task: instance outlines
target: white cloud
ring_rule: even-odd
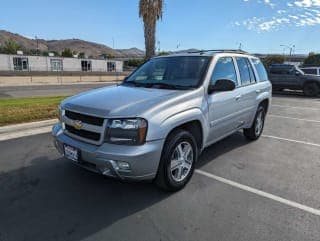
[[[279,0],[276,2],[273,0],[241,0],[244,2],[249,3],[254,1],[258,3],[264,4],[272,8],[273,15],[272,13],[271,17],[269,11],[267,16],[257,16],[240,21],[238,20],[233,26],[243,26],[250,30],[261,32],[265,32],[278,30],[286,26],[292,26],[296,27],[311,26],[320,25],[320,0]]]
[[[298,0],[300,1],[295,1],[293,4],[299,7],[304,7],[308,8],[313,7],[319,7],[320,5],[320,0]]]

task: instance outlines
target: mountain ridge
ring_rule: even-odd
[[[51,40],[37,39],[32,39],[22,35],[4,30],[0,30],[0,46],[4,46],[5,42],[12,39],[19,44],[22,48],[24,50],[30,51],[38,49],[42,52],[57,52],[60,54],[64,49],[68,48],[79,53],[83,52],[88,57],[92,57],[97,58],[103,55],[111,56],[115,57],[138,58],[143,58],[145,54],[144,51],[134,47],[127,49],[113,49],[106,45],[98,43],[75,38],[71,39],[63,39],[59,40],[55,39]]]

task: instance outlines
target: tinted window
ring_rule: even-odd
[[[288,67],[282,66],[284,67],[280,66],[278,67],[272,66],[270,70],[270,73],[275,74],[281,74],[285,75],[290,74],[294,71],[294,67]]]
[[[152,59],[147,62],[143,65],[126,80],[123,84],[130,83],[134,83],[140,86],[146,86],[152,88],[156,88],[162,84],[162,86],[166,85],[186,87],[195,87],[199,85],[202,78],[207,68],[210,58],[205,56],[198,57],[196,56],[188,57],[181,56],[177,57],[165,57]]]
[[[247,85],[255,82],[255,78],[252,67],[248,59],[249,58],[240,57],[238,57],[236,58],[240,74],[241,81],[241,85]]]
[[[229,79],[234,81],[237,87],[237,85],[238,85],[236,72],[235,69],[233,61],[234,60],[230,57],[221,57],[217,62],[215,66],[211,80],[211,82],[212,86],[217,80],[222,79]]]
[[[317,74],[317,69],[302,69],[302,71],[306,74],[318,75]]]
[[[258,75],[260,81],[266,81],[268,80],[268,76],[264,66],[260,60],[258,59],[251,59],[253,64],[254,65]]]

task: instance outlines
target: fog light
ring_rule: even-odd
[[[126,162],[122,161],[117,161],[117,166],[118,164],[119,169],[126,170],[130,170],[130,164]]]

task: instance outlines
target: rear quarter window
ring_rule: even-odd
[[[317,75],[317,69],[302,69],[302,71],[306,74]]]
[[[264,81],[268,81],[268,75],[266,70],[264,66],[260,60],[255,58],[250,60],[252,61],[252,62],[257,72],[259,81],[261,82]]]

